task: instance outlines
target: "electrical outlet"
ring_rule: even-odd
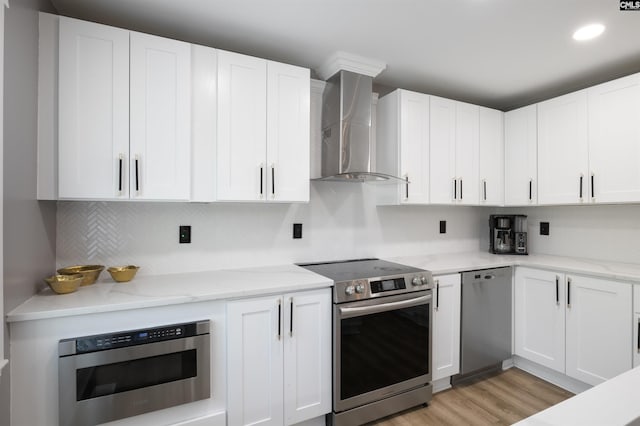
[[[540,235],[544,235],[548,236],[550,231],[549,228],[550,225],[549,222],[540,222]]]
[[[302,224],[300,223],[294,223],[293,226],[293,239],[301,239],[302,237]]]
[[[443,220],[439,222],[440,231],[438,231],[442,234],[445,234],[446,232],[446,222],[447,221]]]
[[[179,226],[179,243],[182,244],[187,243],[191,243],[191,226],[189,225],[183,225]]]

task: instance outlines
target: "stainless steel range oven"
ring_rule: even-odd
[[[330,417],[330,422],[335,425],[359,425],[414,406],[429,403],[432,394],[431,347],[432,294],[433,282],[431,274],[427,271],[377,259],[363,259],[350,261],[300,265],[334,280],[333,345],[333,412]]]
[[[61,340],[59,346],[59,426],[88,426],[128,417],[210,397],[210,347],[209,320],[179,324]]]

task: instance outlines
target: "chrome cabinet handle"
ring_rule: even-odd
[[[571,301],[570,292],[571,286],[571,279],[569,276],[567,279],[567,307],[570,308],[571,306]]]
[[[275,198],[275,164],[272,164],[271,167],[271,190],[272,198]]]
[[[435,280],[436,286],[436,304],[435,309],[436,311],[439,310],[439,289],[440,287],[439,280]]]
[[[118,163],[118,192],[122,194],[123,188],[122,189],[123,182],[123,164],[124,156],[123,154],[119,154]]]
[[[290,337],[293,336],[293,298],[290,298],[290,326],[289,335]]]
[[[556,290],[556,305],[559,305],[559,276],[556,276],[556,282],[555,280]]]
[[[138,192],[140,191],[139,176],[139,157],[137,154],[135,157],[135,191]]]
[[[282,303],[281,299],[278,299],[278,330],[277,337],[279,341],[281,338],[281,329],[282,323],[281,325],[282,319]]]

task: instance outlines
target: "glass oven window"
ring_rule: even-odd
[[[430,303],[417,306],[350,318],[341,320],[341,375],[340,379],[342,400],[372,391],[429,373],[429,321]]]
[[[121,362],[78,369],[76,375],[77,401],[113,394],[189,378],[196,377],[197,373],[197,358],[196,349]]]

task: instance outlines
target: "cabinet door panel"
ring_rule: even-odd
[[[629,338],[632,334],[632,292],[630,284],[574,275],[566,277],[569,281],[566,314],[566,374],[589,384],[596,385],[632,368],[631,352],[629,348]]]
[[[403,184],[401,202],[412,204],[423,204],[429,202],[429,116],[430,107],[428,95],[402,90],[400,94],[400,153],[401,177],[406,178],[410,181],[407,189]]]
[[[590,171],[594,176],[593,201],[605,203],[610,202],[640,202],[640,73],[630,76],[593,87],[588,90],[589,114],[589,161]]]
[[[589,182],[588,175],[587,112],[587,92],[585,90],[573,93],[538,104],[538,204],[575,204],[588,201]],[[582,176],[582,194],[580,190],[580,180]]]
[[[480,107],[479,130],[479,174],[480,178],[479,187],[480,194],[479,198],[482,205],[495,205],[499,206],[504,204],[504,113],[501,111]]]
[[[277,308],[282,302],[282,298],[274,297],[235,301],[227,303],[227,337],[228,403],[228,425],[283,425],[282,405],[283,401],[283,369],[282,336],[278,327],[282,322],[281,311]]]
[[[130,142],[131,162],[131,183],[130,188],[131,198],[159,200],[188,200],[190,196],[190,151],[191,143],[190,136],[191,50],[190,45],[186,43],[140,33],[131,33],[131,138]]]
[[[565,371],[565,301],[564,275],[551,272],[518,267],[515,274],[515,354],[561,372]]]
[[[217,179],[218,199],[222,201],[257,201],[264,200],[267,192],[266,183],[267,166],[266,161],[266,82],[267,69],[266,60],[224,51],[218,51],[218,122]]]
[[[458,199],[460,203],[468,205],[475,205],[479,203],[479,106],[458,102],[456,104],[456,126],[455,135],[456,141],[455,158],[456,164],[455,173],[459,180],[459,194]]]
[[[505,113],[505,205],[510,206],[537,204],[537,105],[532,105]]]
[[[290,201],[309,202],[309,175],[310,123],[310,71],[307,69],[269,61],[267,68],[267,178],[267,199],[273,201]]]
[[[331,411],[331,289],[319,290],[285,295],[285,330],[284,353],[285,364],[284,368],[285,398],[284,404],[285,424],[293,424],[324,415]]]
[[[436,286],[434,290],[433,335],[433,381],[456,374],[460,372],[460,317],[461,295],[461,278],[459,273],[435,277]]]
[[[59,175],[59,197],[65,199],[107,199],[128,198],[129,116],[129,31],[60,16],[59,51],[59,103],[58,107],[59,133],[58,171]],[[119,169],[121,157],[123,170]],[[118,180],[121,171],[122,181]]]
[[[452,100],[431,96],[430,109],[430,180],[430,199],[432,204],[452,204],[457,197],[457,182],[454,186],[455,171],[456,139],[456,102]]]

